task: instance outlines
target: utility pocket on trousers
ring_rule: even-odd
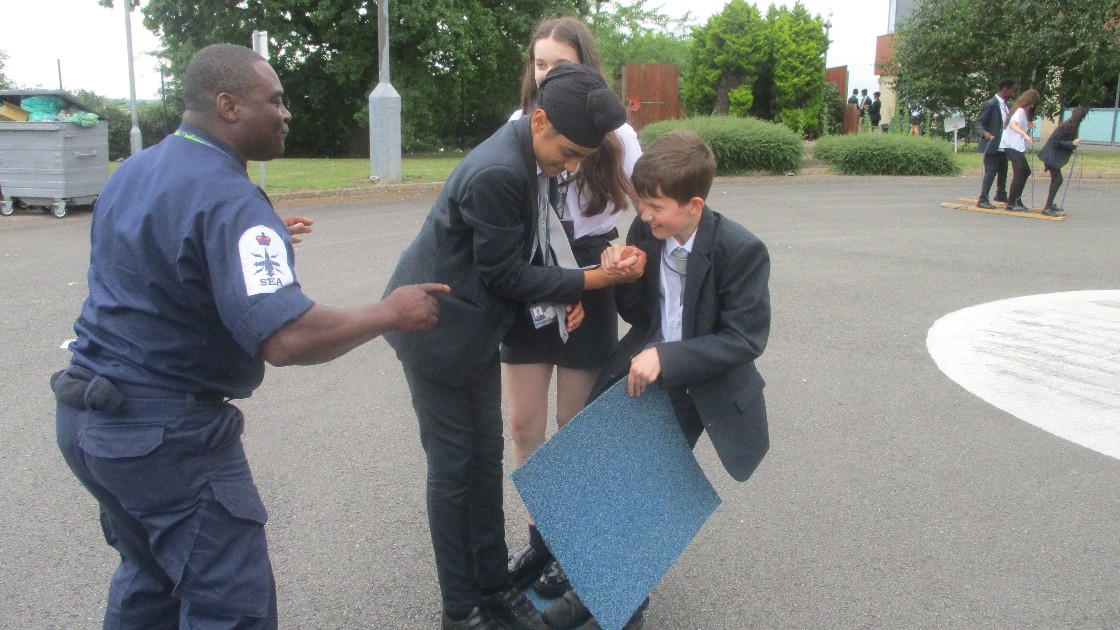
[[[271,565],[268,556],[264,527],[268,514],[250,477],[242,478],[212,478],[209,483],[210,496],[205,498],[199,507],[199,520],[197,533],[175,592],[180,597],[190,602],[192,609],[212,611],[221,615],[233,615],[257,618],[267,617],[274,603],[275,591]]]
[[[78,445],[84,452],[95,457],[111,459],[142,457],[150,454],[163,443],[165,427],[161,424],[129,423],[105,423],[90,425],[79,432]]]

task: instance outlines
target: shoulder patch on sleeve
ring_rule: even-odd
[[[272,229],[266,226],[259,225],[246,230],[240,237],[238,247],[243,276],[248,296],[272,293],[295,281],[289,262],[287,250],[284,240]]]

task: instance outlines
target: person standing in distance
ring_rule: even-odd
[[[548,421],[548,396],[554,368],[556,373],[556,425],[559,430],[583,408],[598,373],[618,338],[618,317],[613,288],[585,291],[580,301],[586,314],[582,325],[563,340],[554,326],[536,328],[529,314],[528,304],[521,307],[501,346],[502,377],[508,404],[514,466],[520,466],[546,440]],[[619,212],[637,200],[629,176],[642,151],[635,130],[626,123],[605,136],[599,149],[582,162],[575,173],[563,173],[553,206],[565,233],[555,237],[568,239],[576,263],[582,266],[598,264],[602,251],[619,235],[615,226]],[[581,64],[601,73],[599,52],[589,27],[578,18],[562,17],[543,21],[532,35],[522,90],[522,107],[511,116],[512,121],[534,112],[538,88],[549,70],[561,64]],[[512,584],[521,588],[533,581],[535,590],[546,597],[560,596],[568,587],[566,577],[530,518],[528,543],[511,554],[508,565]],[[540,250],[534,254],[534,264],[544,264]]]
[[[570,332],[583,320],[582,292],[637,280],[644,269],[644,252],[635,252],[622,275],[611,275],[598,268],[587,270],[530,264],[532,253],[553,235],[563,240],[563,228],[554,227],[549,181],[565,171],[572,172],[626,121],[625,110],[600,74],[584,65],[564,64],[550,70],[541,83],[532,114],[506,124],[466,156],[449,177],[416,239],[403,253],[387,289],[415,282],[443,282],[453,287],[450,295],[437,296],[443,317],[431,331],[386,334],[401,361],[419,423],[420,440],[427,459],[427,509],[444,612],[443,630],[508,628],[545,629],[541,615],[517,588],[513,588],[508,574],[502,482],[503,432],[499,346],[523,305],[535,304],[541,325]]]
[[[1013,103],[1010,109],[1000,141],[1000,148],[1006,153],[1013,172],[1012,180],[1010,184],[1006,210],[1026,213],[1028,209],[1023,203],[1021,197],[1027,181],[1032,172],[1026,154],[1028,147],[1034,144],[1030,129],[1034,128],[1033,118],[1035,108],[1040,100],[1040,93],[1034,89],[1028,89]]]
[[[182,84],[186,106],[181,127],[158,144],[125,161],[110,179],[96,202],[91,231],[89,293],[76,322],[71,364],[50,379],[57,399],[57,440],[67,465],[99,504],[105,538],[120,553],[120,563],[110,583],[104,628],[277,628],[275,584],[265,538],[266,511],[254,483],[240,438],[245,418],[229,400],[248,397],[263,380],[265,365],[313,364],[331,360],[389,330],[428,329],[438,322],[435,295],[450,289],[438,284],[402,287],[381,302],[342,311],[315,303],[305,295],[295,275],[289,231],[303,233],[297,225],[287,229],[263,192],[247,178],[246,160],[270,160],[282,155],[290,117],[279,78],[266,61],[248,48],[220,43],[202,49],[191,59]]]
[[[1003,79],[999,84],[995,95],[983,103],[974,128],[979,138],[977,149],[983,154],[984,172],[981,191],[976,205],[981,208],[990,209],[996,208],[989,199],[989,193],[994,180],[997,190],[994,201],[1007,203],[1007,182],[1008,160],[1007,155],[1000,147],[1004,124],[1008,114],[1010,100],[1014,98],[1015,82],[1010,79]]]
[[[1080,125],[1089,111],[1084,106],[1077,106],[1072,111],[1069,119],[1060,123],[1053,131],[1039,154],[1039,159],[1044,163],[1044,169],[1050,173],[1051,179],[1046,203],[1042,214],[1053,217],[1066,215],[1065,210],[1055,204],[1056,195],[1063,182],[1061,170],[1069,160],[1073,153],[1080,145],[1079,131]]]

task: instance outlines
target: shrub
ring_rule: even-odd
[[[803,144],[799,135],[783,125],[762,121],[758,119],[722,116],[710,116],[663,121],[649,125],[642,129],[640,136],[643,146],[647,146],[660,136],[671,131],[682,128],[694,131],[711,146],[716,159],[718,175],[739,175],[754,171],[764,171],[777,174],[800,170],[803,154]]]
[[[818,140],[812,150],[813,156],[825,162],[834,170],[842,174],[859,175],[931,175],[946,176],[959,174],[960,170],[954,159],[951,144],[943,140],[924,137],[866,133],[857,135],[827,136]]]

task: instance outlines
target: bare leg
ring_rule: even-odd
[[[551,381],[553,366],[549,364],[503,364],[503,381],[508,397],[510,420],[510,431],[514,464],[519,467],[544,441],[547,427],[548,405],[548,392]]]
[[[578,369],[557,367],[557,403],[556,418],[557,428],[562,427],[584,408],[599,373],[599,369]]]

